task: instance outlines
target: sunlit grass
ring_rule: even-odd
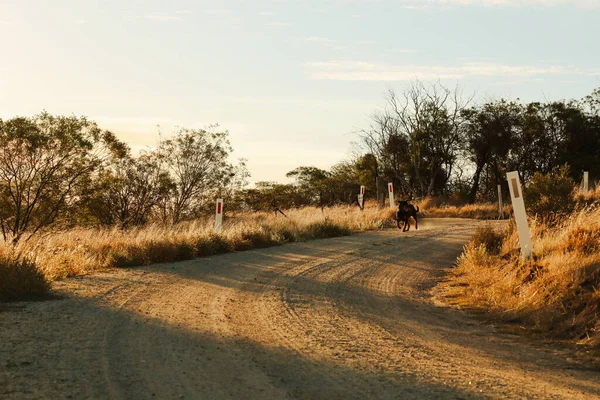
[[[558,224],[530,220],[530,227],[534,248],[534,257],[526,261],[520,257],[518,235],[512,221],[506,232],[491,232],[492,228],[478,230],[460,258],[448,281],[441,285],[447,297],[454,305],[482,310],[499,319],[517,322],[531,330],[600,348],[600,209],[593,205],[580,210]],[[600,198],[590,195],[589,200]]]
[[[16,250],[37,267],[47,279],[54,280],[104,269],[164,263],[192,259],[198,257],[259,248],[306,240],[348,235],[352,233],[381,228],[392,223],[393,210],[385,209],[380,210],[373,204],[368,204],[362,211],[355,207],[342,206],[324,209],[312,208],[286,211],[287,218],[269,213],[237,213],[225,219],[222,233],[214,234],[213,223],[210,219],[183,223],[174,226],[154,225],[129,230],[109,229],[76,229],[39,236],[18,246]],[[5,243],[2,247],[5,251],[11,250],[10,245]],[[8,286],[18,286],[19,282],[14,282]]]

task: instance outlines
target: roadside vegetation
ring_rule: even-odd
[[[446,281],[439,286],[448,302],[457,307],[480,311],[493,320],[507,322],[515,331],[535,333],[547,338],[569,341],[596,350],[600,356],[600,186],[583,196],[568,177],[568,171],[564,167],[551,174],[537,174],[525,191],[524,196],[530,219],[530,228],[535,253],[529,260],[522,259],[515,225],[512,219],[506,230],[498,231],[489,226],[478,229]],[[555,185],[548,185],[548,181],[555,181]]]
[[[433,198],[429,197],[416,203],[419,207],[421,211],[421,215],[425,217],[438,218],[460,218],[481,219],[485,220],[492,219],[507,219],[512,211],[511,205],[504,205],[502,214],[500,215],[498,203],[486,202],[470,204],[465,204],[459,201],[442,197]]]
[[[0,232],[2,236],[2,288],[33,287],[9,282],[20,275],[5,272],[19,267],[21,272],[40,270],[46,279],[53,279],[105,268],[163,262],[365,230],[392,224],[393,212],[386,208],[388,182],[393,183],[396,200],[411,200],[421,208],[421,216],[440,217],[497,218],[497,185],[501,185],[505,203],[509,203],[506,171],[518,170],[524,186],[544,190],[558,181],[535,179],[564,165],[568,182],[579,182],[584,169],[594,179],[600,176],[600,89],[581,99],[527,104],[502,99],[475,105],[472,97],[437,83],[429,84],[416,81],[401,92],[388,91],[384,106],[371,115],[369,126],[359,131],[355,155],[327,169],[302,165],[286,173],[291,183],[259,182],[248,188],[249,174],[243,159],[232,162],[229,133],[215,125],[200,129],[178,128],[137,155],[113,133],[84,117],[51,115],[45,112],[32,116],[0,120]],[[550,209],[572,191],[568,183],[554,194],[535,201],[546,224],[563,217]],[[225,200],[226,229],[221,236],[211,235],[211,219],[217,197]],[[366,187],[367,208],[359,212],[357,198],[360,186]],[[593,203],[593,199],[580,198],[564,200],[577,205]],[[44,284],[31,290],[43,292]],[[504,216],[511,214],[507,205]]]
[[[9,242],[0,246],[0,298],[12,298],[24,295],[42,294],[49,289],[49,281],[111,268],[128,267],[187,260],[199,257],[253,249],[315,239],[349,235],[354,232],[376,229],[391,225],[391,211],[387,209],[380,210],[373,204],[368,204],[362,212],[358,207],[340,206],[324,210],[312,207],[285,211],[287,217],[265,212],[237,213],[225,220],[222,234],[214,234],[214,220],[208,219],[185,222],[175,225],[156,224],[128,230],[113,228],[98,229],[92,228],[79,228],[37,236],[14,247]]]

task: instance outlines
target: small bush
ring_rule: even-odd
[[[173,261],[181,261],[195,259],[196,255],[194,246],[190,243],[188,243],[183,240],[176,240],[173,244],[175,251],[175,256]]]
[[[280,244],[271,237],[271,233],[266,228],[261,230],[255,230],[242,233],[241,238],[249,242],[252,248],[264,248]]]
[[[471,241],[474,247],[483,246],[489,254],[498,255],[502,246],[505,235],[493,229],[489,224],[485,226],[477,228]]]
[[[308,239],[329,238],[333,237],[346,236],[351,234],[351,231],[348,227],[325,220],[327,221],[313,223],[308,225],[302,230],[301,235],[302,239]]]
[[[290,229],[282,229],[277,232],[277,241],[281,243],[290,243],[295,242],[297,241],[297,237],[295,233],[295,232]]]
[[[177,250],[174,244],[169,241],[167,241],[156,239],[158,240],[151,240],[146,243],[145,248],[149,262],[150,263],[165,263],[174,261],[177,257]]]
[[[209,243],[212,250],[212,254],[222,254],[227,253],[233,250],[232,246],[227,241],[224,237],[216,234],[209,234],[208,237]]]
[[[0,253],[0,299],[17,299],[29,296],[38,296],[46,294],[50,287],[49,283],[43,273],[31,259],[24,258],[10,252]]]
[[[561,166],[563,167],[553,169],[553,171],[547,174],[535,173],[531,180],[524,190],[524,199],[528,212],[545,220],[564,215],[573,211],[575,204],[575,200],[573,195],[575,187],[575,182],[571,179],[568,165]]]

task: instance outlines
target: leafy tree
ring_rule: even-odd
[[[296,186],[289,184],[279,184],[275,182],[268,182],[263,181],[255,183],[255,188],[243,190],[239,195],[242,199],[241,201],[248,210],[257,211],[273,211],[275,207],[282,209],[287,209],[301,207],[305,205],[304,200]]]
[[[229,210],[241,210],[244,208],[245,200],[243,196],[244,190],[248,185],[248,178],[250,177],[250,173],[246,165],[247,160],[242,158],[238,160],[238,164],[236,166],[232,166],[232,171],[228,174],[231,178],[227,184],[217,195],[226,199],[225,207]]]
[[[174,183],[166,172],[161,170],[157,159],[154,154],[143,154],[137,158],[124,157],[113,160],[107,167],[100,171],[95,181],[96,185],[89,195],[88,208],[93,216],[103,224],[112,225],[117,224],[123,229],[133,226],[140,226],[145,224],[150,220],[158,205],[163,201],[167,199],[174,188]]]
[[[299,192],[303,194],[304,198],[304,205],[315,205],[322,208],[333,203],[332,189],[330,186],[328,180],[330,176],[330,173],[324,170],[314,167],[301,166],[287,173],[286,176],[291,178],[295,178]]]
[[[30,236],[54,223],[59,216],[77,204],[81,200],[74,194],[76,186],[82,182],[112,154],[123,153],[126,147],[110,132],[100,130],[96,124],[83,117],[75,117],[53,116],[45,112],[31,118],[17,117],[0,123],[0,227],[5,240],[10,239],[15,244],[21,240],[26,233]]]
[[[374,177],[369,174],[374,174],[372,162],[367,159],[360,158],[356,161],[347,161],[341,162],[333,166],[330,171],[330,175],[328,179],[329,184],[335,196],[335,202],[343,204],[345,203],[350,204],[356,200],[360,184],[370,183]],[[365,185],[368,190],[373,190],[372,185]]]
[[[501,100],[497,102],[489,102],[480,107],[475,107],[464,110],[462,115],[466,118],[465,129],[467,144],[467,155],[475,167],[468,199],[470,203],[474,203],[478,195],[482,174],[486,168],[490,171],[493,177],[494,186],[504,181],[506,159],[512,144],[514,132],[518,129],[519,118],[521,109],[517,104]]]
[[[228,132],[213,132],[212,127],[208,130],[199,130],[180,128],[173,138],[161,142],[157,151],[157,155],[161,165],[175,183],[170,197],[161,204],[164,219],[170,218],[173,223],[192,217],[209,199],[214,198],[216,192],[230,183],[235,174],[234,168],[228,161],[228,157],[232,150],[228,138]]]
[[[376,178],[378,174],[378,163],[376,157],[372,154],[368,153],[359,157],[358,157],[354,163],[354,167],[356,172],[356,179],[355,183],[365,186],[366,190],[374,194],[377,190],[376,183]]]

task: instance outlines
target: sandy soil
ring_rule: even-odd
[[[343,399],[522,398],[600,398],[600,372],[568,362],[566,353],[548,345],[534,344],[531,340],[497,332],[493,326],[485,325],[459,311],[432,302],[431,289],[456,259],[478,222],[465,220],[428,220],[418,232],[383,231],[232,254],[172,264],[113,271],[62,281],[55,285],[56,300],[0,304],[0,399],[48,398],[165,399]]]

